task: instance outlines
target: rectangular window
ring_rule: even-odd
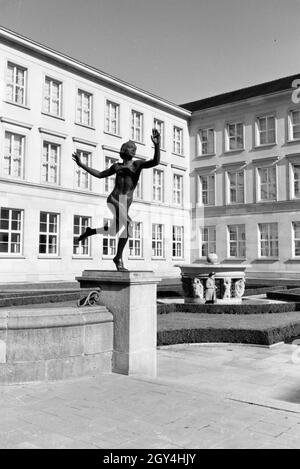
[[[57,184],[59,183],[59,168],[60,146],[58,145],[47,142],[43,143],[42,167],[42,182]]]
[[[82,90],[78,90],[77,99],[76,121],[78,123],[88,126],[92,126],[92,98],[93,98],[92,94],[86,92]]]
[[[131,139],[137,142],[143,142],[143,114],[139,112],[133,110],[131,116]]]
[[[44,93],[44,104],[43,108],[44,112],[60,117],[62,114],[62,83],[58,81],[48,77],[45,78]]]
[[[227,124],[227,150],[231,151],[232,150],[240,150],[244,148],[244,131],[243,124],[241,123],[234,123],[230,124]]]
[[[119,135],[119,126],[120,108],[119,104],[110,101],[106,101],[106,113],[105,128],[106,132],[116,135]]]
[[[9,132],[6,131],[5,134],[4,157],[3,172],[3,176],[9,176],[19,178],[23,178],[24,156],[24,150],[25,136]]]
[[[86,238],[80,242],[78,241],[78,237],[85,231],[87,227],[91,225],[91,218],[82,216],[74,215],[73,236],[73,255],[90,256],[90,237]]]
[[[215,150],[214,149],[214,129],[212,128],[208,128],[206,129],[201,129],[199,132],[200,151],[200,155],[207,155],[214,154]]]
[[[162,202],[164,201],[164,175],[163,171],[155,169],[153,171],[153,201]]]
[[[183,178],[181,175],[175,174],[173,176],[173,203],[177,205],[182,205],[183,201]]]
[[[276,141],[275,120],[275,116],[264,116],[258,118],[257,121],[258,141],[258,145],[276,144]]]
[[[160,134],[161,140],[161,146],[160,144],[161,149],[164,149],[165,147],[165,124],[164,122],[160,120],[155,118],[154,121],[154,128],[157,129]]]
[[[77,188],[84,189],[90,189],[90,178],[91,180],[89,173],[77,165],[75,165],[75,185]],[[81,162],[88,166],[91,166],[91,153],[89,152],[84,151],[80,150],[76,150],[77,154],[80,156]]]
[[[295,111],[290,111],[289,118],[289,122],[290,126],[289,131],[289,136],[290,140],[296,140],[300,139],[300,111],[298,110],[293,110]]]
[[[133,230],[132,237],[129,238],[129,255],[130,257],[141,258],[143,253],[142,248],[142,223],[140,222],[133,222]]]
[[[259,182],[259,200],[262,201],[272,200],[276,200],[276,167],[270,167],[258,168]]]
[[[105,178],[105,192],[107,193],[111,193],[114,187],[115,177],[115,175],[113,175]],[[107,169],[117,162],[117,159],[109,157],[105,157],[105,169]]]
[[[157,258],[162,258],[164,255],[164,246],[163,229],[163,225],[161,224],[152,224],[152,257]]]
[[[182,226],[173,226],[172,229],[172,257],[174,258],[178,258],[182,259],[184,256],[184,247],[183,243],[184,239],[184,227]]]
[[[183,129],[175,126],[173,128],[173,152],[179,155],[183,155]]]
[[[117,236],[112,236],[108,234],[109,235],[103,235],[103,256],[107,256],[112,257],[116,255],[117,240]],[[106,225],[110,226],[111,220],[109,219],[104,219],[104,226]]]
[[[278,257],[278,223],[264,223],[258,225],[259,229],[260,241],[260,257]]]
[[[214,226],[209,226],[207,227],[203,227],[201,231],[202,239],[201,252],[201,256],[206,258],[208,254],[212,253],[216,253],[216,227]]]
[[[294,222],[292,223],[293,233],[293,256],[300,256],[300,222]]]
[[[134,193],[134,197],[137,199],[143,199],[143,175],[141,172],[139,179],[139,180],[135,189]]]
[[[201,177],[200,175],[201,189],[201,200],[203,205],[214,205],[215,203],[215,176],[213,175],[202,175]]]
[[[241,224],[242,225],[229,225],[228,227],[229,245],[229,257],[233,257],[244,258],[246,257],[246,244],[245,225]]]
[[[18,254],[22,254],[23,223],[23,210],[12,209],[6,208],[0,208],[0,254],[9,254],[13,255]]]
[[[244,203],[244,171],[237,171],[235,172],[229,172],[228,174],[229,186],[229,203],[231,204],[240,203]]]
[[[294,164],[292,165],[293,177],[293,189],[294,193],[293,194],[294,198],[300,198],[300,165]]]
[[[9,62],[7,65],[6,82],[6,99],[11,102],[21,105],[26,105],[26,92],[27,70],[24,68]]]
[[[59,225],[59,215],[54,213],[44,212],[40,212],[40,222],[39,245],[39,254],[52,255],[58,255],[58,246],[59,228],[58,223]]]

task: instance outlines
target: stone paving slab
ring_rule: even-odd
[[[39,448],[57,449],[62,448],[145,449],[258,448],[300,448],[300,364],[295,361],[296,346],[284,344],[269,348],[232,344],[185,344],[158,348],[158,375],[157,379],[137,378],[115,374],[105,374],[90,378],[62,381],[0,386],[0,397],[2,405],[0,409],[0,448],[32,449]]]

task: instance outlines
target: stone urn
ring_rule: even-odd
[[[217,264],[218,262],[218,258],[217,254],[213,253],[209,253],[207,256],[207,262],[210,264]]]

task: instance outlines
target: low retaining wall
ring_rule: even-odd
[[[0,313],[0,384],[17,383],[32,381],[54,380],[93,375],[99,373],[111,372],[111,364],[113,345],[113,318],[111,313],[103,306],[85,307],[81,308],[73,307],[53,308],[11,309],[1,308]]]

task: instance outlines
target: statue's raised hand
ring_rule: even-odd
[[[154,145],[159,145],[160,143],[160,134],[157,129],[153,128],[152,130],[152,134],[151,139]]]
[[[81,162],[80,157],[78,153],[73,153],[72,156],[72,158],[78,166],[81,166]]]

